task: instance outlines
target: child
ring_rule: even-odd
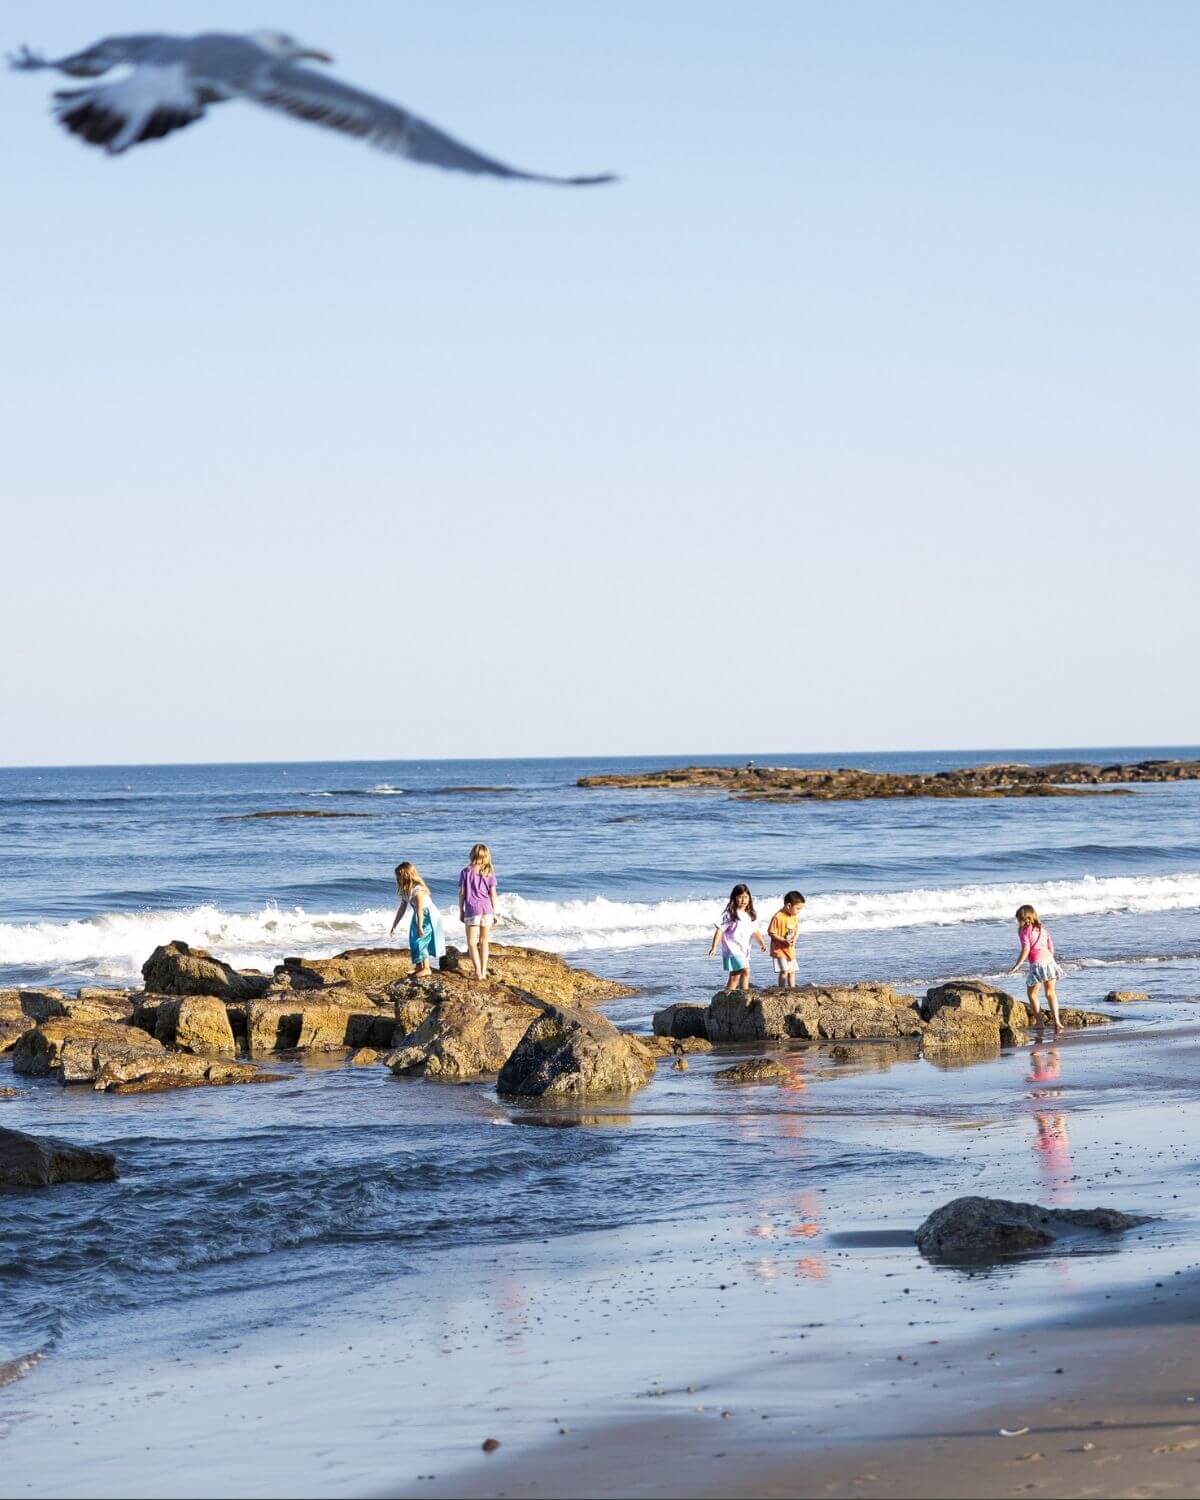
[[[471,849],[469,865],[461,871],[459,881],[459,916],[466,930],[468,949],[477,980],[487,979],[490,931],[494,921],[497,886],[490,851],[486,844],[478,843]]]
[[[411,905],[412,911],[409,933],[409,945],[414,977],[427,977],[431,974],[430,959],[444,957],[445,949],[441,915],[415,865],[407,861],[398,865],[395,870],[396,885],[401,901],[389,933],[393,935],[407,908]]]
[[[1023,963],[1028,963],[1027,986],[1028,999],[1037,1025],[1042,1025],[1040,993],[1044,985],[1055,1033],[1061,1032],[1063,1028],[1060,1018],[1056,990],[1056,981],[1062,975],[1056,960],[1053,940],[1049,931],[1041,922],[1035,909],[1029,905],[1023,905],[1015,912],[1021,951],[1017,961],[1007,973],[1016,973]]]
[[[751,947],[752,942],[757,942],[761,951],[766,951],[766,944],[757,925],[757,917],[750,889],[744,884],[737,884],[732,889],[728,903],[715,927],[708,957],[714,956],[720,943],[724,969],[727,975],[726,992],[749,990]]]
[[[800,909],[805,905],[805,896],[797,890],[791,890],[784,897],[781,909],[772,917],[768,929],[770,941],[770,951],[780,988],[795,988],[797,965],[795,944],[798,931]]]

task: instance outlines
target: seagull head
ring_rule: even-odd
[[[289,61],[310,60],[325,63],[332,63],[334,59],[327,52],[307,46],[289,34],[275,30],[260,30],[248,34],[250,39],[273,56]]]

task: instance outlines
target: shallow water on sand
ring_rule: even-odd
[[[997,974],[1013,957],[1011,908],[1033,898],[1051,919],[1066,972],[1064,999],[1103,1009],[1108,989],[1147,990],[1150,1002],[1116,1009],[1111,1035],[1078,1035],[966,1068],[935,1068],[906,1047],[790,1048],[784,1087],[736,1089],[714,1082],[715,1060],[697,1056],[635,1097],[569,1113],[510,1106],[488,1086],[441,1088],[333,1064],[283,1064],[285,1084],[121,1099],[3,1076],[18,1097],[0,1103],[0,1124],[109,1145],[121,1160],[118,1184],[0,1196],[0,1372],[0,1457],[15,1493],[284,1493],[315,1473],[317,1491],[347,1493],[468,1458],[489,1424],[530,1442],[550,1425],[687,1397],[689,1383],[781,1411],[780,1360],[835,1374],[785,1377],[813,1410],[848,1400],[839,1360],[879,1360],[896,1337],[952,1338],[1076,1295],[1113,1296],[1134,1280],[1191,1263],[1195,1040],[1185,1031],[1200,991],[1200,784],[1141,788],[1134,796],[1093,799],[756,806],[708,796],[580,792],[574,777],[615,763],[520,763],[0,772],[0,833],[11,856],[0,880],[0,984],[129,981],[154,943],[180,935],[252,964],[377,941],[390,918],[389,867],[413,856],[447,903],[467,846],[482,835],[495,847],[504,895],[501,938],[549,947],[641,988],[609,1013],[632,1028],[668,999],[705,999],[720,978],[704,957],[709,925],[735,877],[769,898],[795,883],[807,892],[801,977],[891,979],[914,989],[955,973]],[[933,1206],[969,1190],[1085,1207],[1095,1201],[1166,1216],[1116,1254],[1050,1259],[983,1279],[926,1267],[902,1238]],[[64,1401],[78,1419],[81,1462],[46,1469],[30,1436],[61,1423]],[[363,820],[222,820],[310,803],[374,814]],[[942,766],[968,757],[844,757],[849,764]]]

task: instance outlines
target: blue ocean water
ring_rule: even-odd
[[[809,896],[804,946],[814,977],[875,976],[910,978],[1000,963],[1011,945],[1006,919],[1025,898],[1052,914],[1060,950],[1085,960],[1200,952],[1200,783],[1138,787],[1131,795],[1078,798],[754,805],[711,794],[579,790],[579,775],[681,763],[674,759],[478,761],[0,770],[0,983],[136,983],[140,964],[156,943],[179,937],[214,948],[240,963],[267,968],[292,952],[317,953],[384,941],[395,903],[390,870],[403,858],[417,862],[443,906],[452,911],[458,871],[476,839],[493,846],[502,892],[500,937],[596,958],[612,971],[657,983],[707,984],[712,976],[696,955],[732,882],[745,879],[765,903],[795,884]],[[1192,747],[1122,748],[805,758],[754,752],[758,764],[856,764],[872,769],[934,770],[968,762],[1194,756]],[[248,813],[291,810],[350,813],[346,818],[247,820]]]
[[[712,794],[578,789],[579,775],[682,763],[672,759],[556,760],[0,770],[0,985],[132,983],[154,944],[181,936],[246,966],[384,941],[396,901],[390,871],[401,858],[416,861],[447,911],[471,843],[492,845],[501,887],[499,939],[545,947],[640,988],[611,1011],[620,1024],[640,1027],[666,998],[705,998],[721,980],[705,953],[712,923],[734,880],[749,881],[764,911],[789,886],[805,890],[801,978],[880,978],[917,986],[954,973],[996,974],[1015,958],[1013,909],[1030,899],[1051,922],[1066,969],[1064,999],[1090,1005],[1118,986],[1149,990],[1148,1022],[1185,1018],[1200,989],[1200,783],[1137,787],[1129,796],[750,805]],[[1025,1076],[1023,1059],[993,1065],[983,1094],[913,1058],[853,1081],[797,1053],[795,1086],[734,1115],[699,1058],[688,1075],[661,1075],[618,1122],[598,1113],[592,1129],[534,1129],[489,1086],[447,1089],[334,1066],[281,1064],[288,1081],[268,1087],[119,1098],[4,1075],[18,1096],[0,1104],[0,1123],[110,1145],[122,1163],[119,1184],[52,1194],[4,1194],[0,1255],[0,1362],[40,1347],[81,1358],[97,1322],[171,1307],[173,1337],[202,1344],[219,1304],[236,1292],[276,1329],[302,1315],[305,1288],[419,1274],[442,1250],[562,1237],[729,1210],[752,1200],[785,1211],[797,1193],[820,1193],[824,1227],[854,1227],[863,1203],[888,1204],[918,1181],[961,1179],[963,1164],[889,1122],[992,1109]],[[1196,756],[1195,747],[796,757],[755,752],[720,760],[929,769],[972,762]],[[293,809],[354,813],[346,819],[249,819],[246,814]],[[1058,1125],[1032,1138],[1039,1172]]]

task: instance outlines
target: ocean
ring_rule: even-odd
[[[466,1255],[494,1256],[473,1289],[503,1324],[516,1266],[558,1254],[580,1271],[658,1228],[727,1247],[746,1284],[770,1285],[799,1327],[860,1285],[835,1236],[920,1217],[913,1203],[989,1178],[988,1144],[960,1134],[981,1116],[1009,1121],[1022,1149],[1005,1152],[1003,1187],[1071,1199],[1071,1184],[1107,1147],[1088,1127],[1090,1101],[1110,1087],[1100,1048],[1066,1044],[1041,1073],[1057,1081],[1048,1113],[1029,1104],[1028,1054],[949,1072],[904,1055],[834,1074],[820,1048],[793,1054],[794,1084],[731,1107],[704,1060],[556,1130],[482,1086],[444,1088],[318,1061],[282,1064],[284,1084],[119,1098],[4,1076],[19,1094],[0,1104],[0,1124],[109,1145],[121,1162],[117,1185],[4,1196],[0,1265],[0,1387],[6,1363],[27,1408],[42,1381],[62,1396],[89,1379],[130,1379],[151,1358],[231,1369],[264,1341],[325,1333],[365,1313],[354,1297],[404,1301]],[[681,758],[0,769],[0,986],[133,984],[153,946],[179,937],[247,967],[385,942],[395,905],[393,865],[413,859],[452,922],[457,874],[475,840],[492,846],[501,889],[497,940],[551,949],[640,990],[609,1009],[620,1025],[645,1028],[652,1010],[674,999],[705,1000],[722,982],[707,941],[732,882],[748,881],[765,918],[785,888],[804,890],[800,980],[883,979],[914,990],[955,974],[997,977],[1015,958],[1014,907],[1029,900],[1054,928],[1068,1005],[1095,1005],[1117,987],[1149,991],[1137,1023],[1164,1030],[1191,1017],[1200,989],[1200,783],[1137,786],[1129,796],[751,804],[708,793],[578,789],[581,775],[705,761]],[[756,751],[707,761],[929,770],[977,761],[1196,757],[1196,747],[800,757]],[[561,1403],[585,1406],[627,1373],[615,1361],[563,1376]],[[365,1482],[360,1455],[324,1487],[341,1493]],[[351,813],[347,818],[250,818],[279,810]],[[429,1399],[419,1381],[405,1393],[416,1421]],[[413,1333],[448,1358],[445,1329]],[[190,1480],[201,1494],[221,1476],[200,1466]],[[388,1461],[423,1451],[410,1432]],[[942,1300],[967,1316],[974,1292]],[[172,1471],[145,1469],[146,1494]],[[20,1493],[54,1493],[34,1476]]]

